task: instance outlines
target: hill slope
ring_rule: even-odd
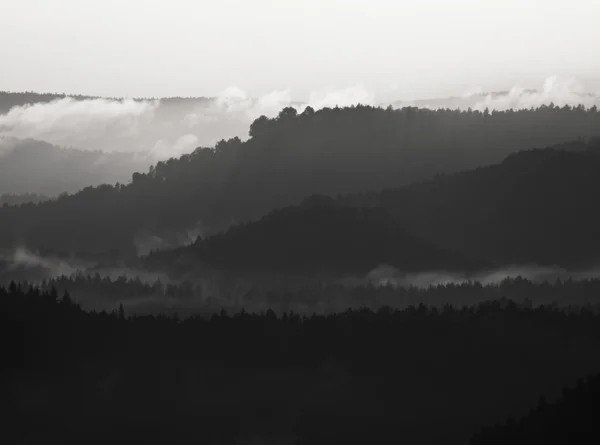
[[[145,260],[146,264],[163,270],[178,262],[183,270],[201,262],[212,267],[240,273],[250,272],[289,273],[293,275],[313,275],[326,276],[350,274],[363,275],[382,264],[388,264],[409,271],[437,269],[463,270],[480,264],[468,261],[459,255],[436,247],[409,234],[392,219],[388,212],[377,209],[361,209],[338,205],[333,199],[322,196],[314,196],[303,201],[302,205],[274,211],[258,221],[232,227],[227,231],[205,239],[198,239],[192,246],[152,254]]]
[[[0,194],[21,194],[30,193],[54,196],[64,192],[73,193],[87,186],[97,186],[105,183],[126,182],[133,172],[145,169],[152,163],[154,158],[146,157],[129,153],[107,153],[99,151],[88,151],[63,148],[45,142],[30,139],[24,140],[9,138],[0,138]]]

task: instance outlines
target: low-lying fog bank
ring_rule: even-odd
[[[442,271],[424,271],[420,273],[406,273],[385,265],[376,268],[365,276],[301,282],[295,281],[241,278],[214,270],[208,270],[183,280],[171,280],[167,274],[117,266],[108,267],[73,257],[63,258],[39,255],[20,247],[11,252],[0,252],[0,284],[7,285],[12,281],[40,284],[56,288],[60,295],[66,291],[86,310],[116,310],[121,304],[128,314],[172,313],[185,314],[209,314],[225,309],[231,311],[243,309],[256,312],[272,309],[278,313],[291,310],[302,313],[321,313],[338,312],[350,308],[391,306],[399,308],[424,303],[440,306],[445,304],[468,305],[491,299],[504,297],[536,305],[556,303],[560,305],[600,304],[600,269],[596,267],[578,271],[568,271],[557,266],[516,265],[468,274]]]

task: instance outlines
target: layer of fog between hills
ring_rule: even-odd
[[[216,98],[131,99],[79,98],[70,97],[13,107],[0,116],[0,159],[20,146],[19,141],[25,139],[42,141],[58,146],[105,153],[128,153],[134,155],[129,158],[118,158],[119,172],[105,175],[107,182],[128,182],[135,171],[144,171],[155,162],[191,152],[198,147],[214,146],[219,140],[235,137],[247,140],[249,125],[259,116],[275,117],[284,107],[292,107],[301,112],[309,105],[316,110],[328,107],[345,107],[359,104],[401,107],[412,106],[434,109],[440,108],[490,110],[522,109],[552,104],[590,107],[600,105],[600,96],[592,91],[586,91],[576,80],[548,77],[537,91],[516,86],[505,92],[485,93],[474,90],[461,96],[437,99],[407,101],[379,98],[359,85],[341,90],[325,90],[312,93],[305,103],[294,102],[290,90],[275,91],[258,98],[249,97],[243,90],[234,87],[226,89]],[[72,192],[87,185],[99,185],[102,181],[101,174],[90,176],[93,183],[83,184],[79,179],[71,182],[66,177],[63,191]],[[0,190],[0,194],[9,193],[41,192],[20,186],[12,190]],[[100,157],[93,159],[94,167],[101,170],[103,161],[110,165],[109,155],[104,153],[105,161]],[[81,169],[93,167],[82,164]]]
[[[458,284],[476,281],[484,285],[500,283],[503,279],[520,277],[535,283],[553,282],[557,280],[565,280],[572,279],[577,281],[591,279],[600,276],[600,265],[582,270],[570,270],[557,266],[542,266],[534,264],[518,265],[512,265],[494,269],[481,270],[471,273],[466,273],[437,270],[424,271],[416,273],[402,271],[385,263],[367,273],[364,277],[349,277],[338,279],[339,283],[354,286],[371,284],[377,286],[406,287],[414,287],[425,288],[432,286],[451,284]],[[105,276],[115,279],[119,277],[140,278],[142,282],[151,283],[157,280],[167,283],[171,282],[177,283],[165,274],[115,266],[108,268],[99,266],[93,262],[73,257],[67,259],[51,256],[43,256],[21,247],[10,251],[0,252],[0,259],[6,263],[8,269],[19,267],[39,267],[46,270],[48,277],[70,276],[79,272],[92,274],[98,272]]]

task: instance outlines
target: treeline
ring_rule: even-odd
[[[26,193],[22,194],[0,194],[0,206],[16,206],[27,203],[37,204],[41,202],[49,200],[51,198],[45,195],[41,195],[34,193]]]
[[[47,248],[104,252],[114,250],[117,255],[134,255],[136,251],[133,241],[135,234],[142,231],[155,234],[188,228],[202,221],[208,232],[213,233],[233,223],[256,219],[276,208],[296,203],[307,196],[318,193],[332,196],[398,187],[441,173],[449,173],[498,162],[516,150],[548,146],[583,137],[600,136],[600,114],[596,108],[545,106],[535,110],[492,112],[380,108],[357,106],[316,111],[309,108],[299,115],[293,108],[286,108],[275,119],[259,118],[250,126],[250,140],[243,142],[236,138],[218,143],[214,148],[200,148],[191,154],[157,164],[147,173],[135,173],[129,185],[95,187],[33,209],[0,210],[0,246],[6,247],[19,238],[33,248]]]
[[[40,103],[46,103],[66,98],[71,97],[77,100],[95,99],[99,97],[80,95],[70,95],[55,93],[38,93],[29,91],[27,92],[16,92],[0,91],[0,114],[7,113],[11,108],[26,105]]]
[[[554,403],[548,403],[545,398],[541,397],[537,406],[528,415],[517,421],[512,417],[504,424],[486,428],[470,440],[470,445],[515,444],[529,444],[533,441],[548,444],[587,444],[600,440],[600,424],[598,420],[598,406],[600,402],[600,373],[577,381],[576,387],[563,389],[560,399]]]
[[[71,292],[83,309],[116,310],[121,303],[132,314],[154,314],[166,312],[183,316],[192,314],[207,315],[225,309],[229,311],[258,311],[270,309],[280,314],[288,310],[306,314],[316,313],[323,314],[335,313],[349,308],[377,310],[385,306],[401,309],[414,305],[424,304],[440,309],[447,305],[458,306],[475,306],[485,301],[506,298],[530,307],[548,306],[560,308],[579,307],[583,306],[595,312],[600,311],[600,278],[579,281],[558,279],[552,282],[536,283],[520,277],[503,279],[500,283],[483,285],[475,281],[432,285],[428,287],[381,285],[375,280],[368,285],[365,279],[358,283],[340,284],[330,283],[316,284],[308,282],[282,288],[267,285],[235,286],[234,277],[205,278],[195,283],[189,282],[178,284],[162,282],[158,280],[153,283],[142,282],[139,278],[134,279],[123,277],[117,279],[80,273],[73,276],[64,276],[42,281],[39,288],[49,291],[54,288],[61,294]]]
[[[542,394],[551,400],[580,377],[599,372],[600,316],[584,308],[568,312],[552,307],[529,308],[507,300],[483,303],[471,308],[412,306],[400,311],[387,308],[350,310],[326,316],[287,313],[280,315],[268,310],[260,314],[220,312],[207,319],[192,316],[183,320],[161,316],[129,317],[124,311],[87,313],[78,308],[71,295],[14,285],[0,289],[0,311],[5,378],[1,382],[8,396],[2,400],[9,414],[3,436],[22,442],[42,438],[63,443],[74,441],[96,443],[119,440],[152,443],[193,443],[202,440],[209,443],[234,443],[251,438],[266,440],[273,431],[302,443],[387,443],[391,440],[418,444],[433,443],[464,444],[477,430],[512,416],[518,419],[534,406]]]

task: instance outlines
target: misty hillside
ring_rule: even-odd
[[[499,264],[521,264],[530,262],[578,267],[596,264],[600,257],[600,211],[597,205],[600,198],[600,139],[588,143],[580,142],[562,145],[557,149],[542,149],[525,151],[511,155],[499,164],[452,175],[443,175],[431,180],[400,189],[369,193],[347,198],[345,204],[368,205],[386,208],[413,233],[438,245],[463,250],[468,254]]]
[[[63,148],[40,141],[34,140],[0,139],[0,194],[26,194],[31,193],[52,196],[67,192],[74,193],[88,186],[96,186],[106,183],[128,182],[132,172],[142,169],[147,169],[147,165],[152,162],[152,158],[130,153],[110,153]]]
[[[545,107],[539,109],[488,113],[441,110],[436,111],[408,108],[397,110],[359,106],[341,109],[306,110],[299,116],[293,108],[285,108],[276,119],[259,118],[250,127],[250,140],[244,142],[236,138],[218,143],[213,149],[199,149],[188,155],[158,163],[147,173],[134,173],[131,184],[118,186],[104,185],[34,207],[0,210],[0,247],[13,247],[17,242],[33,248],[45,248],[70,252],[112,252],[119,255],[134,255],[139,249],[135,237],[142,233],[160,237],[201,227],[204,234],[214,233],[234,223],[256,219],[276,208],[293,204],[314,193],[330,195],[398,187],[442,173],[448,173],[499,162],[515,150],[546,146],[600,133],[600,114],[596,109]]]
[[[482,265],[468,261],[458,255],[435,247],[410,235],[392,219],[387,212],[377,209],[361,209],[337,205],[333,199],[321,196],[313,196],[296,207],[289,207],[275,211],[255,222],[234,226],[227,231],[205,239],[199,239],[191,246],[171,251],[158,252],[145,259],[145,265],[167,271],[175,264],[180,264],[184,271],[199,262],[218,269],[234,271],[240,274],[262,271],[276,274],[309,275],[329,276],[351,274],[362,276],[383,263],[405,270],[428,270],[432,269],[463,270]]]

